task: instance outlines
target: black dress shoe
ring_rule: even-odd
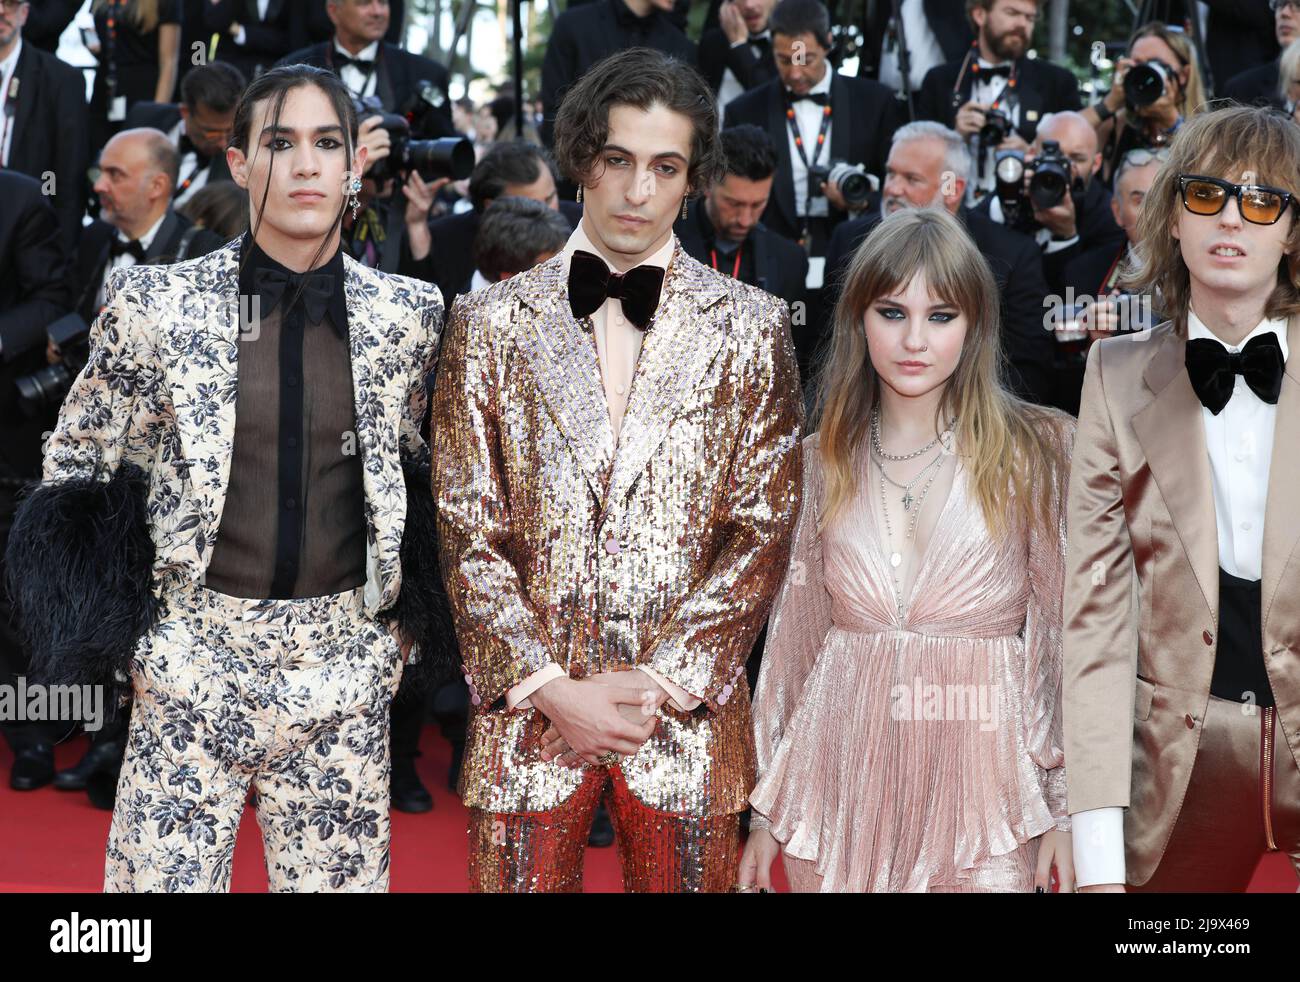
[[[10,777],[10,787],[15,790],[24,791],[37,789],[52,782],[55,775],[53,751],[50,744],[39,742],[17,750]]]
[[[77,764],[70,768],[58,772],[54,779],[54,786],[61,790],[85,790],[89,777],[98,771],[119,766],[124,754],[124,742],[119,740],[110,740],[92,744]]]
[[[599,848],[608,847],[614,842],[615,835],[610,815],[603,799],[598,805],[589,834],[588,845]]]
[[[433,798],[421,781],[414,766],[414,758],[409,756],[394,757],[392,764],[390,790],[391,806],[400,811],[408,813],[422,813],[431,810],[434,804]]]

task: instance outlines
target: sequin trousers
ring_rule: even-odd
[[[242,600],[197,585],[167,597],[158,628],[140,640],[131,662],[134,699],[106,853],[105,892],[228,892],[234,847],[247,792],[253,789],[271,892],[386,892],[389,884],[389,707],[402,673],[401,649],[388,629],[364,615],[363,587],[337,595],[294,600]]]
[[[739,814],[709,817],[687,816],[658,811],[643,804],[630,792],[620,766],[586,766],[578,790],[559,806],[546,812],[500,813],[471,808],[469,824],[469,879],[472,892],[581,892],[585,848],[597,804],[607,786],[609,809],[621,861],[624,887],[629,892],[728,892],[737,881],[739,857]]]

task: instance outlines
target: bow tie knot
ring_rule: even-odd
[[[138,239],[124,240],[115,235],[110,242],[110,257],[114,258],[126,254],[133,256],[137,263],[143,263],[145,259],[145,249]]]
[[[829,94],[824,92],[819,93],[809,93],[801,96],[790,93],[789,97],[792,105],[802,101],[810,101],[818,105],[823,106],[829,105]]]
[[[1232,395],[1236,376],[1240,375],[1255,394],[1265,403],[1276,404],[1280,395],[1285,362],[1277,334],[1271,331],[1252,338],[1239,352],[1230,352],[1218,341],[1206,338],[1192,339],[1186,343],[1185,363],[1192,386],[1203,405],[1216,415],[1225,407]]]
[[[335,287],[335,278],[331,273],[311,272],[299,274],[271,268],[257,268],[254,278],[255,291],[262,297],[265,308],[263,314],[271,313],[287,293],[291,298],[298,294],[301,287],[300,300],[286,314],[301,306],[309,323],[316,324],[325,318]],[[341,332],[345,326],[334,324],[335,330]]]
[[[568,283],[571,310],[576,318],[589,316],[609,299],[620,299],[626,318],[642,331],[648,330],[658,304],[665,270],[657,266],[645,265],[638,266],[622,274],[610,271],[605,261],[599,257],[583,250],[576,250],[572,257]]]
[[[1011,65],[1008,63],[994,66],[984,65],[976,65],[976,75],[980,78],[991,78],[1000,76],[1004,78],[1010,78],[1011,72]]]
[[[340,68],[346,65],[350,65],[364,74],[368,74],[374,70],[375,66],[375,59],[363,59],[357,58],[335,51],[334,54],[334,59]]]

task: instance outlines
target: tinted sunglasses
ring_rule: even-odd
[[[1178,186],[1184,207],[1193,214],[1204,216],[1215,215],[1222,211],[1229,197],[1235,197],[1242,218],[1254,224],[1268,225],[1276,223],[1289,205],[1298,205],[1293,193],[1277,188],[1252,184],[1239,185],[1214,177],[1194,175],[1178,175]]]

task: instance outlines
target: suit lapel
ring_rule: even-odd
[[[1262,606],[1265,616],[1269,612],[1280,584],[1282,574],[1300,539],[1300,454],[1295,449],[1300,446],[1300,357],[1300,315],[1292,315],[1288,324],[1288,358],[1276,411],[1274,435],[1270,464],[1263,537],[1261,586]]]
[[[682,406],[712,362],[726,336],[725,318],[703,314],[706,308],[725,295],[725,287],[700,264],[690,259],[678,241],[675,245],[655,319],[644,340],[632,384],[608,487],[607,503],[620,501],[653,456]]]
[[[853,153],[853,136],[851,96],[849,83],[845,77],[833,71],[828,65],[828,71],[832,71],[831,98],[832,102],[831,147],[829,159],[855,161],[859,155]]]
[[[379,449],[386,444],[384,432],[396,433],[396,425],[385,420],[385,403],[380,397],[385,385],[384,375],[376,367],[375,354],[382,352],[382,340],[372,326],[387,322],[375,312],[373,289],[367,290],[362,266],[345,252],[343,256],[344,268],[344,287],[347,311],[354,414],[358,452],[361,456],[368,540],[372,557],[377,551],[375,511],[381,488],[401,487],[400,473],[384,474],[385,460]],[[387,505],[398,512],[405,507],[405,496],[399,496],[401,500],[394,500]],[[394,453],[386,464],[395,472],[399,465]]]
[[[169,259],[175,255],[176,240],[181,235],[180,220],[175,213],[169,209],[164,217],[145,254],[145,262],[152,262],[161,257]]]
[[[21,152],[23,147],[38,142],[28,128],[33,124],[39,84],[36,61],[29,53],[30,41],[23,45],[13,76],[19,83],[10,149],[10,167],[16,170],[21,168],[27,156]],[[0,93],[1,101],[7,93]],[[52,138],[53,134],[47,134],[46,139]]]
[[[768,129],[776,150],[779,161],[774,199],[778,209],[784,217],[790,228],[798,228],[789,133],[782,96],[784,90],[780,79],[769,85],[768,112]]]
[[[1185,368],[1184,354],[1186,342],[1168,324],[1144,372],[1144,380],[1156,396],[1134,416],[1133,425],[1152,474],[1169,511],[1210,611],[1217,617],[1218,593],[1218,541],[1211,472],[1202,417],[1202,406],[1193,389]]]
[[[594,337],[573,317],[569,302],[565,259],[562,253],[518,277],[520,299],[538,315],[519,319],[515,327],[515,340],[532,369],[533,376],[552,418],[571,446],[597,501],[603,500],[608,469],[613,456],[613,434],[602,384]]]

